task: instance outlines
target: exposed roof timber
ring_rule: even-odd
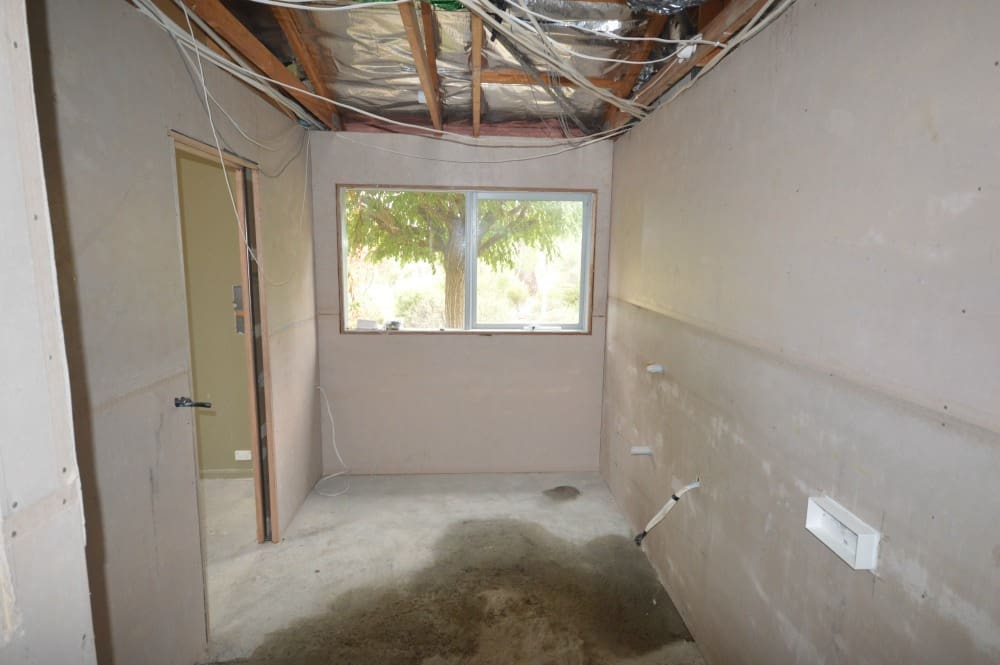
[[[415,6],[410,2],[398,5],[399,10],[408,39],[413,58],[430,113],[433,126],[437,130],[442,130],[442,111],[438,88],[433,85],[429,63],[419,27]]]
[[[153,0],[154,4],[163,12],[177,25],[187,29],[187,24],[183,10],[169,0]],[[227,60],[232,61],[230,55],[223,49],[197,25],[193,23],[192,27],[194,32],[195,39],[208,49]],[[275,99],[254,88],[248,87],[252,93],[289,118],[297,122],[298,118],[289,108],[279,103]],[[131,6],[136,6],[129,0],[124,0]]]
[[[472,80],[472,135],[476,137],[480,136],[482,101],[482,76],[484,28],[481,17],[475,14],[471,14],[471,29],[472,35],[471,58]]]
[[[434,10],[432,6],[429,2],[421,2],[420,4],[424,43],[428,62],[431,84],[435,90],[440,90],[440,82],[437,69],[437,41],[438,37],[435,26],[434,14]]]
[[[612,87],[612,91],[619,97],[626,97],[633,90],[644,66],[638,63],[629,65],[625,73],[619,81]],[[643,35],[647,39],[659,37],[663,32],[669,20],[669,16],[656,14],[650,17]],[[638,46],[632,51],[632,60],[643,61],[647,60],[656,42],[648,41],[643,42],[637,42]],[[609,125],[615,118],[619,109],[613,105],[609,104],[605,116],[605,123]]]
[[[318,119],[324,126],[329,127],[334,124],[333,117],[337,113],[335,105],[312,96],[306,87],[218,0],[182,0],[185,6],[203,20],[245,58],[267,76],[284,84],[281,91],[292,96]]]
[[[770,0],[731,0],[702,30],[704,40],[718,42],[726,42],[752,19]],[[673,66],[661,68],[632,98],[636,103],[649,105],[654,102],[675,84],[689,74],[708,55],[718,51],[718,47],[704,44],[697,48],[692,58],[682,63],[673,60]],[[613,117],[608,124],[610,128],[617,128],[627,123],[630,118],[616,109]]]
[[[517,85],[537,85],[537,80],[529,74],[521,70],[506,68],[486,69],[482,71],[482,83]],[[595,77],[587,79],[593,84],[599,87],[610,88],[614,86],[616,81],[612,79]],[[576,82],[563,77],[558,77],[554,83],[563,87],[577,87]],[[540,76],[545,80],[549,77],[543,72]]]
[[[271,7],[272,12],[308,79],[312,84],[314,91],[318,94],[329,99],[332,98],[332,92],[327,85],[312,49],[303,37],[301,24],[294,11],[287,8]],[[333,105],[331,117],[332,129],[340,129],[343,125],[339,110]]]
[[[701,32],[721,11],[725,4],[725,0],[709,0],[704,4],[699,6],[697,13],[697,21],[698,31]],[[717,49],[708,49],[705,54],[695,64],[696,67],[703,67],[717,54]]]
[[[703,4],[697,7],[697,27],[699,31],[706,26],[711,20],[715,18],[722,9],[725,4],[725,0],[707,0]]]

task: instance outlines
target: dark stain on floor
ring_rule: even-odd
[[[543,491],[543,494],[550,499],[557,502],[566,502],[577,498],[581,493],[579,489],[573,486],[563,485],[564,486],[559,486]]]
[[[401,584],[355,589],[334,599],[327,612],[271,634],[249,659],[234,662],[261,665],[594,665],[616,663],[649,654],[677,641],[691,639],[684,624],[641,551],[627,537],[605,536],[580,546],[562,539],[536,524],[510,520],[457,522],[436,545],[436,561]]]

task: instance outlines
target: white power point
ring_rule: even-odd
[[[871,570],[876,566],[880,536],[878,532],[831,498],[825,497],[809,497],[807,507],[806,528],[850,566],[857,570]]]
[[[252,459],[250,450],[236,450],[234,456],[236,461],[251,461]]]

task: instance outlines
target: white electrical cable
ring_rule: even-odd
[[[471,140],[465,135],[445,130],[436,130],[425,126],[399,121],[367,111],[358,107],[328,98],[308,90],[299,88],[243,67],[226,59],[214,52],[206,49],[187,32],[172,30],[169,25],[160,23],[162,27],[182,45],[222,69],[245,81],[253,79],[270,83],[335,105],[385,123],[419,131],[425,135],[452,142],[474,147],[482,147],[485,143],[475,140]],[[554,145],[568,145],[588,143],[594,138],[616,136],[619,132],[620,128],[606,130],[577,139],[568,139],[550,142]],[[521,143],[490,143],[485,145],[497,148],[539,148],[539,142],[529,144]],[[142,6],[150,0],[135,0]]]
[[[761,17],[773,6],[777,0],[772,0],[762,6],[755,16],[745,25],[743,29],[730,39],[728,48],[718,53],[693,77],[687,83],[672,90],[670,96],[661,96],[660,100],[655,103],[654,108],[658,108],[672,102],[689,89],[702,77],[714,68],[734,48],[757,34],[784,13],[795,0],[786,0],[772,12],[767,15],[765,20],[761,21]]]
[[[322,385],[317,385],[317,388],[321,394],[325,405],[325,409],[330,422],[331,432],[331,439],[334,452],[343,470],[323,476],[314,487],[317,493],[323,496],[330,497],[337,497],[347,492],[350,488],[350,469],[343,459],[336,442],[335,429],[335,423],[329,401]],[[334,493],[330,493],[322,491],[319,486],[327,480],[342,476],[347,476],[347,485],[341,490]]]
[[[235,64],[210,51],[206,51],[199,43],[186,33],[171,30],[170,26],[172,22],[164,16],[160,17],[153,15],[152,11],[158,11],[154,6],[151,11],[147,6],[150,0],[135,0],[141,11],[157,21],[160,27],[189,49],[194,50],[220,68],[224,69],[238,78],[259,89],[261,85],[260,81],[265,81],[286,89],[294,89],[302,93],[386,123],[420,131],[423,135],[434,136],[440,140],[445,140],[469,146],[482,146],[481,142],[467,140],[466,136],[455,132],[434,130],[425,126],[397,121],[317,94],[307,90],[302,90],[265,76],[247,68]],[[753,25],[773,3],[764,6],[741,33],[743,38],[730,40],[729,45],[718,54],[684,89],[688,87],[721,60],[733,46],[756,34],[788,7],[795,0],[787,0],[764,24]],[[624,127],[602,131],[588,136],[585,140],[568,138],[559,142],[553,142],[554,145],[589,145],[590,140],[598,137],[613,138],[621,133]],[[531,145],[494,143],[489,146],[497,148],[538,148],[538,143]],[[290,107],[287,98],[279,95],[281,102]],[[665,102],[661,100],[656,107],[673,100],[675,95]],[[489,24],[493,21],[488,17],[483,17],[485,23]],[[557,153],[538,154],[538,157],[545,157]],[[415,155],[406,155],[420,159],[430,159]],[[264,86],[268,92],[275,94],[273,90]],[[521,158],[509,161],[525,161]],[[612,95],[618,102],[623,100]],[[459,163],[471,163],[468,161],[459,161]],[[485,3],[495,8],[491,3]],[[497,163],[491,161],[482,163]],[[640,118],[645,116],[644,112]]]
[[[483,23],[514,41],[525,51],[549,66],[553,71],[574,82],[578,88],[589,92],[598,98],[614,105],[630,115],[640,118],[646,116],[646,107],[629,100],[620,98],[608,90],[595,85],[571,64],[549,54],[545,44],[546,36],[537,33],[521,20],[513,17],[488,0],[457,0],[464,6],[482,19]],[[508,23],[520,25],[524,32],[513,30],[495,17],[501,15],[509,19]],[[534,33],[538,37],[532,40],[525,33]]]
[[[477,1],[457,0],[473,13],[479,15],[487,25],[504,34],[547,63],[555,70],[576,83],[578,87],[586,90],[603,100],[620,108],[625,112],[636,117],[642,117],[644,111],[632,102],[620,98],[605,89],[595,85],[568,63],[562,62],[555,56],[545,53],[544,43],[547,38],[543,32],[538,33],[541,41],[533,43],[511,31],[499,21],[494,20],[493,16],[503,13],[512,23],[516,23],[524,27],[528,24],[506,13],[489,1],[483,2],[487,7],[478,11],[472,7]],[[315,5],[294,3],[288,4],[288,0],[252,0],[264,4],[278,4],[278,6],[292,6],[297,9],[312,11],[318,11],[322,9]],[[325,9],[351,9],[367,5],[400,4],[415,0],[399,0],[394,2],[376,2]],[[529,32],[536,33],[530,28],[526,28]]]
[[[310,155],[311,145],[306,135],[305,140],[305,154],[303,162],[303,173],[302,177],[303,181],[302,196],[297,226],[298,235],[305,237],[305,232],[307,228],[304,223],[304,216],[308,195],[310,179],[308,169],[310,162]],[[290,260],[291,268],[288,278],[283,280],[277,281],[269,278],[262,272],[262,276],[267,284],[274,287],[280,287],[289,284],[295,277],[297,273],[296,267],[304,243],[299,243],[295,245],[295,250],[294,254]]]
[[[250,136],[234,118],[223,106],[209,90],[208,97],[229,121],[243,138],[252,144],[264,150],[273,152],[279,149],[257,140]],[[196,66],[191,57],[185,50],[178,45],[178,50],[185,60],[187,65],[190,65],[189,72],[191,72]],[[193,77],[197,73],[192,73]]]
[[[186,32],[152,2],[148,0],[132,0],[139,12],[154,22],[159,27],[172,37],[178,46],[186,45],[190,48],[190,35]],[[229,72],[244,81],[248,85],[264,94],[280,105],[288,109],[302,121],[313,126],[317,126],[315,121],[311,117],[303,108],[271,87],[235,72]],[[210,54],[217,59],[213,61],[218,67],[218,59],[227,62],[223,57],[213,52],[201,49],[206,58]],[[209,29],[205,31],[213,41],[225,43],[219,36]],[[225,48],[229,48],[227,43]]]
[[[680,490],[676,491],[660,510],[646,525],[642,532],[636,535],[635,540],[636,545],[640,546],[646,536],[654,527],[658,525],[676,504],[685,493],[700,486],[700,480],[684,485]]]
[[[187,14],[188,22],[192,21],[235,62],[247,69],[252,69],[250,63],[237,51],[197,14],[192,16],[187,12],[186,7],[181,0],[173,0],[175,5]],[[306,110],[294,100],[283,99],[283,96],[269,86],[256,82],[255,86],[270,98],[281,101],[295,113],[301,119],[305,119],[311,124],[315,124],[311,119]]]
[[[523,10],[528,14],[531,26],[508,13],[508,17],[513,23],[538,34],[540,38],[554,49],[568,55],[587,60],[620,64],[637,65],[656,64],[668,61],[677,56],[679,49],[661,58],[643,60],[625,59],[591,55],[577,51],[555,40],[545,32],[537,22],[536,16],[546,17],[530,10],[514,1],[513,5],[516,9]],[[658,40],[662,42],[686,45],[708,44],[714,46],[724,46],[720,43],[697,39],[690,40]],[[584,29],[584,31],[596,34],[601,32]]]
[[[522,162],[554,156],[586,147],[592,144],[600,142],[629,131],[626,125],[615,130],[614,134],[607,135],[549,152],[520,157],[504,158],[493,160],[466,160],[431,157],[400,151],[369,143],[365,143],[348,137],[342,132],[336,132],[332,135],[337,139],[346,141],[364,147],[400,156],[427,161],[454,164],[501,164]]]
[[[528,8],[515,0],[511,0],[513,7],[518,10],[554,24],[602,37],[614,41],[651,42],[655,43],[685,45],[689,44],[708,45],[724,48],[726,43],[700,39],[667,39],[656,37],[629,36],[588,28],[578,24],[591,21],[594,19],[557,19]]]
[[[134,0],[141,12],[151,18],[181,46],[193,51],[202,59],[208,61],[260,90],[262,81],[318,99],[385,123],[419,131],[424,135],[468,146],[479,147],[485,145],[481,141],[471,140],[465,135],[445,130],[436,130],[420,125],[399,121],[383,116],[365,110],[271,78],[233,62],[210,50],[205,49],[190,33],[182,30],[152,4],[150,0]],[[592,139],[603,137],[614,137],[621,133],[618,128],[605,130],[579,138],[571,138],[555,141],[550,141],[551,145],[589,145]],[[530,144],[520,143],[488,143],[489,148],[539,148],[539,142]],[[306,121],[312,122],[310,117],[298,105],[284,103],[290,101],[279,94],[280,101]],[[274,94],[274,90],[264,85],[264,89]]]
[[[233,208],[234,214],[243,244],[245,249],[256,262],[256,257],[250,247],[247,230],[239,213],[234,193],[229,178],[229,174],[211,109],[211,105],[202,62],[199,54],[197,59],[199,76],[203,89],[205,106],[208,116],[209,123],[217,151],[228,194]],[[185,6],[184,12],[192,38],[194,38],[194,32],[188,11]]]

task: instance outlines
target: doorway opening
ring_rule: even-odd
[[[267,363],[264,317],[256,259],[258,252],[258,170],[254,163],[224,153],[221,161],[218,150],[174,133],[178,207],[190,344],[191,393],[175,399],[175,407],[191,409],[196,450],[198,499],[208,635],[212,632],[212,606],[226,591],[225,581],[213,578],[213,565],[267,541],[276,541],[277,534],[272,527],[274,479],[272,466]]]

